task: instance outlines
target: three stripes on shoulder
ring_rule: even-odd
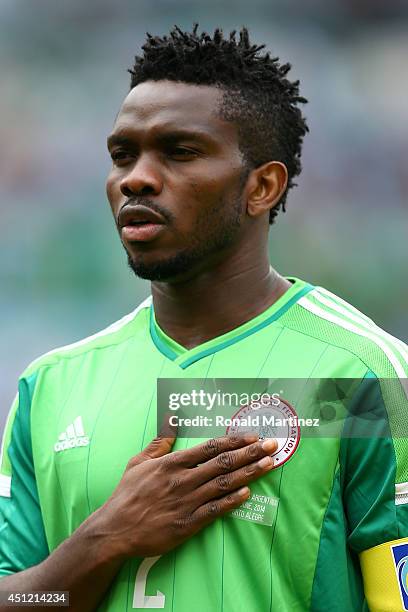
[[[357,335],[368,339],[375,343],[387,357],[404,388],[405,392],[408,398],[407,376],[408,372],[408,348],[403,342],[380,328],[368,317],[340,298],[323,288],[318,287],[298,300],[298,304],[315,315]]]

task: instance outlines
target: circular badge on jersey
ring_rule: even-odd
[[[261,438],[275,438],[278,444],[278,448],[271,456],[274,462],[273,469],[278,468],[289,460],[297,449],[300,439],[300,427],[298,423],[298,416],[295,410],[288,401],[281,398],[269,396],[269,400],[264,393],[262,402],[252,402],[238,410],[232,418],[232,424],[226,428],[226,433],[232,435],[242,435],[248,433],[254,433]]]

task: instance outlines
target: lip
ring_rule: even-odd
[[[162,232],[165,226],[162,224],[148,223],[140,225],[128,225],[124,226],[121,230],[121,236],[124,241],[131,242],[149,242],[156,238],[158,234]]]
[[[118,217],[118,224],[120,228],[131,225],[135,223],[139,223],[164,224],[164,219],[160,214],[143,205],[136,205],[134,206],[124,206],[120,211]]]
[[[164,229],[165,225],[164,219],[160,214],[145,206],[141,205],[127,206],[122,208],[118,216],[118,224],[122,239],[128,242],[148,242],[154,239]]]

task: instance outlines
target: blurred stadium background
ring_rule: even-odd
[[[53,0],[2,0],[0,7],[1,116],[0,215],[1,288],[0,317],[1,348],[0,425],[16,391],[17,377],[31,359],[54,347],[72,342],[101,329],[128,312],[149,292],[148,284],[133,278],[113,226],[104,192],[104,181],[110,164],[104,143],[129,82],[127,71],[147,32],[164,33],[175,23],[188,29],[197,20],[205,30],[220,25],[227,30],[249,25],[254,41],[267,43],[271,51],[293,65],[292,77],[301,78],[301,92],[311,101],[305,109],[311,131],[305,142],[302,176],[289,198],[287,215],[280,215],[269,240],[273,262],[281,272],[298,276],[333,290],[374,318],[379,324],[392,333],[408,341],[408,171],[408,80],[406,71],[408,52],[408,5],[405,0],[241,0],[230,2],[182,0],[72,0],[58,4]]]

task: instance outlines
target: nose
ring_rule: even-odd
[[[157,164],[154,163],[153,160],[146,155],[139,157],[126,175],[122,179],[120,183],[120,189],[123,195],[130,197],[134,195],[140,195],[144,196],[153,195],[158,195],[162,192],[163,185]]]

